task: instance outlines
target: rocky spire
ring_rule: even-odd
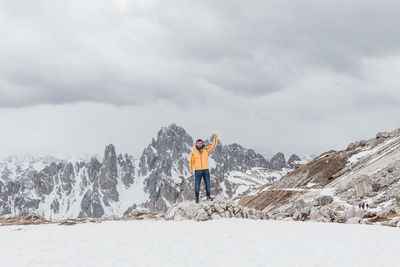
[[[101,166],[99,180],[99,184],[104,196],[105,203],[108,203],[108,199],[115,201],[119,201],[118,193],[116,189],[117,183],[117,176],[118,172],[117,165],[117,158],[114,146],[111,144],[106,147],[104,154],[104,158]]]
[[[300,157],[298,155],[294,154],[292,154],[289,158],[287,163],[289,167],[293,168],[297,168],[302,165],[302,161]]]
[[[275,170],[281,170],[286,164],[286,162],[284,154],[281,151],[274,156],[270,159],[271,168]]]
[[[191,136],[181,127],[180,127],[175,124],[171,124],[170,126],[166,127],[162,127],[158,133],[156,139],[153,139],[151,144],[147,146],[145,150],[144,150],[140,159],[140,171],[142,175],[146,175],[149,171],[153,171],[159,169],[169,170],[168,166],[171,166],[171,162],[173,161],[182,159],[182,155],[190,153],[193,146],[193,140]],[[183,165],[188,163],[185,161],[182,165],[181,169],[183,170]]]

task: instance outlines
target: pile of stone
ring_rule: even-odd
[[[212,201],[203,201],[197,205],[194,201],[185,201],[177,204],[168,211],[165,218],[168,220],[188,220],[203,221],[216,219],[223,218],[237,218],[260,219],[267,219],[269,218],[266,212],[259,211],[251,208],[241,207],[235,202],[226,198],[217,197]]]

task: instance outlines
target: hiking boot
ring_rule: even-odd
[[[213,201],[213,197],[212,199],[209,195],[207,198],[208,201]]]
[[[199,203],[199,199],[197,197],[195,201],[197,203]]]

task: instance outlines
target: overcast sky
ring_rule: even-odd
[[[204,0],[159,0],[65,0],[0,0],[0,158],[10,155],[30,153],[38,156],[50,154],[61,157],[81,153],[101,153],[107,143],[114,143],[118,151],[138,156],[160,128],[174,122],[183,127],[195,138],[206,138],[216,131],[224,143],[236,142],[269,155],[281,151],[286,153],[315,154],[331,149],[343,149],[352,141],[373,137],[377,132],[391,130],[400,127],[400,2],[396,0],[339,0],[335,1],[313,0],[250,0],[246,1]]]

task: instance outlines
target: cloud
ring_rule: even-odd
[[[319,74],[316,70],[323,69],[336,73],[348,75],[355,79],[366,79],[362,76],[363,62],[369,58],[384,58],[399,54],[400,38],[396,33],[400,20],[396,11],[400,6],[398,1],[302,1],[200,1],[113,1],[109,0],[57,1],[40,0],[33,3],[18,0],[0,2],[0,34],[2,38],[0,45],[0,107],[19,107],[46,104],[60,104],[86,101],[122,105],[140,105],[159,100],[166,100],[182,105],[182,98],[192,99],[196,96],[205,94],[211,87],[244,97],[256,97],[286,90],[310,73]]]
[[[87,152],[99,153],[106,144],[115,143],[120,151],[138,155],[161,126],[174,122],[184,127],[195,137],[207,138],[213,131],[219,133],[224,143],[236,142],[271,154],[281,151],[288,153],[317,153],[334,148],[341,149],[354,140],[367,138],[382,130],[390,130],[399,126],[400,78],[400,36],[398,32],[400,2],[392,0],[355,0],[323,1],[255,0],[246,1],[230,0],[179,1],[143,0],[72,0],[68,1],[48,0],[27,1],[19,0],[2,0],[0,4],[0,116],[2,131],[0,156],[23,153],[61,155]]]

